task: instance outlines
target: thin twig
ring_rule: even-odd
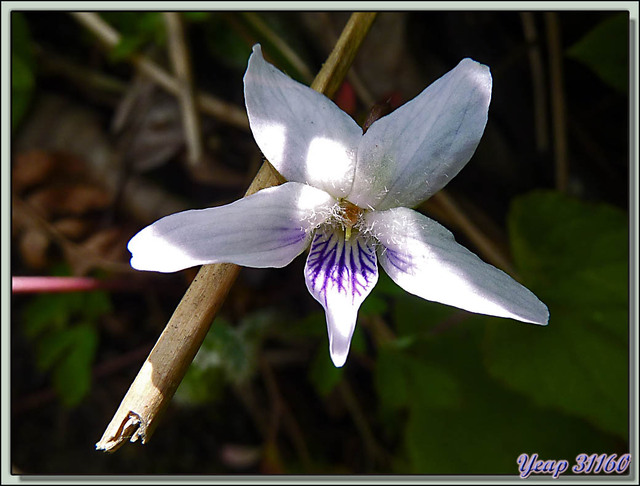
[[[528,45],[528,53],[532,79],[533,95],[534,120],[536,143],[536,148],[539,153],[543,153],[547,151],[549,143],[547,129],[547,122],[548,118],[544,71],[537,30],[536,29],[534,15],[532,12],[522,12],[520,15],[523,27],[524,35]]]
[[[358,430],[365,445],[366,450],[369,456],[374,462],[383,463],[387,461],[387,456],[384,450],[379,444],[374,435],[363,411],[351,387],[346,379],[343,379],[336,385],[354,422]]]
[[[40,68],[45,72],[55,75],[63,76],[74,83],[78,88],[95,90],[109,94],[121,95],[126,91],[127,85],[117,78],[81,65],[59,54],[52,50],[36,44],[34,48]]]
[[[478,250],[482,257],[492,264],[516,278],[516,272],[510,260],[491,239],[487,237],[459,206],[455,202],[451,196],[443,189],[431,197],[432,202],[438,203],[446,212],[456,226],[465,234]]]
[[[129,367],[137,363],[148,354],[151,344],[145,344],[123,354],[108,359],[94,366],[92,372],[92,379],[95,381],[105,378]],[[16,399],[11,408],[12,418],[30,410],[36,409],[54,400],[59,396],[53,387],[47,387]]]
[[[97,450],[114,452],[128,440],[146,442],[157,425],[159,417],[167,406],[207,333],[215,315],[222,304],[239,271],[239,267],[231,264],[215,264],[202,266],[128,391],[102,437],[96,445]],[[329,96],[333,95],[347,71],[362,41],[368,32],[376,13],[354,13],[349,20],[334,50],[311,86]],[[265,162],[247,192],[251,194],[263,188],[277,184],[281,180],[271,165]]]
[[[260,368],[268,391],[274,404],[274,408],[277,419],[272,422],[273,425],[282,417],[285,429],[291,440],[291,441],[297,452],[299,457],[307,471],[311,471],[311,457],[302,432],[286,401],[281,394],[273,371],[267,360],[262,359],[260,363]],[[275,435],[270,439],[275,442]]]
[[[376,101],[371,92],[367,87],[359,75],[355,70],[350,70],[347,75],[347,79],[351,84],[357,97],[359,97],[363,104],[367,107],[371,107],[375,105]]]
[[[268,440],[269,424],[262,403],[257,400],[249,383],[242,383],[240,384],[234,384],[232,387],[235,397],[240,401],[253,421],[255,426],[265,442]]]
[[[258,14],[251,12],[244,12],[240,15],[269,42],[277,48],[287,60],[298,72],[306,82],[312,81],[314,76],[310,69],[306,64],[290,46],[274,31],[263,20]]]
[[[373,96],[359,76],[356,70],[352,67],[347,74],[347,78],[351,84],[357,96],[366,108],[371,107],[376,103],[376,101]],[[338,37],[333,28],[330,15],[326,12],[319,12],[315,15],[319,18],[323,25],[317,34],[323,36],[323,44],[329,46],[334,45],[337,41]]]
[[[562,192],[566,192],[568,187],[568,158],[567,135],[563,81],[562,50],[560,28],[556,12],[547,12],[545,15],[549,53],[551,96],[552,124],[554,136],[554,144],[556,175],[556,189]]]
[[[375,13],[368,12],[364,13],[354,13],[349,19],[326,62],[311,85],[311,88],[324,94],[331,99],[342,83],[357,52],[364,37],[368,32],[372,25],[376,15]],[[354,38],[358,38],[359,42],[354,42]]]
[[[203,153],[202,138],[200,120],[196,108],[194,93],[190,56],[186,43],[182,19],[178,12],[167,12],[163,14],[167,30],[169,52],[174,71],[179,84],[179,94],[178,98],[182,109],[183,125],[188,154],[188,160],[191,165],[195,165],[201,162]]]
[[[200,92],[195,94],[197,105],[203,112],[212,116],[219,120],[235,127],[249,130],[248,119],[244,110],[235,105],[225,102],[205,93]],[[129,59],[130,62],[165,90],[177,96],[180,94],[180,83],[166,71],[148,58],[139,54],[132,54]],[[101,18],[98,14],[90,12],[72,12],[71,15],[81,24],[97,36],[107,48],[112,49],[119,43],[121,38],[120,34]]]

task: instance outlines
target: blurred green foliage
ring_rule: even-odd
[[[33,49],[33,45],[28,26],[23,14],[14,11],[11,15],[11,41],[12,45],[11,66],[11,88],[12,92],[11,115],[11,127],[15,130],[25,115],[30,105],[36,82],[36,64]]]
[[[114,27],[121,35],[120,42],[109,52],[110,60],[115,61],[122,61],[137,52],[149,46],[156,48],[166,45],[167,39],[165,21],[161,12],[121,12],[105,11],[100,14],[102,18]],[[212,15],[210,12],[183,12],[179,14],[188,23],[196,23],[209,20]]]
[[[251,52],[251,46],[243,38],[240,32],[229,22],[229,16],[233,14],[220,13],[212,15],[210,20],[205,26],[205,40],[209,52],[225,65],[242,72],[246,69],[247,61]]]
[[[542,406],[550,406],[584,418],[603,430],[626,439],[628,428],[628,250],[628,227],[626,215],[620,210],[604,204],[591,204],[552,192],[537,192],[519,198],[513,203],[509,223],[513,253],[523,280],[550,308],[550,325],[542,330],[526,326],[492,325],[488,334],[486,355],[490,373]]]
[[[413,350],[413,354],[433,362],[432,369],[442,368],[423,375],[416,374],[416,386],[422,389],[422,393],[414,393],[409,405],[409,416],[405,430],[405,445],[412,472],[427,474],[513,474],[515,460],[521,452],[536,453],[545,458],[571,458],[586,450],[614,450],[616,443],[611,437],[604,436],[581,421],[563,414],[540,409],[526,397],[511,391],[487,374],[484,368],[481,347],[485,326],[479,321],[470,320],[467,324],[422,344]],[[507,321],[506,325],[517,326],[522,324]],[[526,354],[519,358],[527,364]]]
[[[512,472],[515,459],[520,452],[537,452],[541,457],[570,458],[585,450],[616,450],[619,441],[627,441],[628,399],[627,315],[628,229],[624,212],[610,206],[589,204],[554,192],[533,192],[514,201],[508,222],[515,261],[522,279],[550,308],[551,317],[549,327],[534,326],[496,318],[466,315],[461,311],[408,296],[396,296],[393,312],[398,338],[379,350],[374,371],[382,419],[390,420],[390,411],[407,414],[403,435],[406,457],[398,457],[398,464],[417,473],[440,474],[491,474]]]
[[[118,31],[121,35],[120,41],[114,48],[109,51],[109,56],[112,61],[121,61],[147,46],[160,47],[166,45],[166,30],[164,27],[164,20],[161,13],[157,12],[102,12],[101,17]]]
[[[34,345],[36,365],[41,372],[51,372],[53,385],[63,404],[68,407],[77,406],[88,393],[91,386],[91,369],[98,343],[97,320],[103,315],[111,311],[111,303],[108,293],[96,291],[94,292],[75,292],[60,294],[45,294],[34,297],[25,308],[23,319],[23,329],[26,336]]]
[[[258,364],[259,348],[269,328],[277,317],[274,313],[267,311],[261,311],[247,316],[235,327],[223,318],[217,318],[211,328],[179,387],[176,393],[176,399],[183,404],[194,405],[209,403],[220,398],[225,385],[230,384],[241,385],[252,377]]]
[[[576,43],[567,50],[568,56],[586,65],[592,70],[606,83],[624,95],[628,92],[629,72],[628,68],[629,44],[629,16],[626,12],[613,15],[601,22]]]

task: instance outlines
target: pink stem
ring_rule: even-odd
[[[126,281],[104,280],[88,277],[55,277],[57,276],[20,277],[12,276],[12,294],[35,293],[51,293],[81,291],[89,291],[99,289],[132,289],[131,282]]]

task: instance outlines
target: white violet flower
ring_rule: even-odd
[[[260,45],[255,45],[244,78],[245,101],[252,132],[263,154],[288,182],[220,207],[186,211],[164,217],[136,234],[128,244],[132,268],[169,273],[201,264],[230,263],[257,268],[285,266],[310,246],[305,269],[307,290],[325,308],[331,357],[337,368],[345,363],[355,326],[359,307],[378,281],[378,262],[400,287],[419,297],[474,312],[545,325],[549,316],[547,307],[525,287],[457,243],[452,234],[440,224],[411,209],[443,188],[468,162],[480,141],[487,121],[493,79],[488,67],[466,58],[412,100],[372,124],[365,133],[354,120],[323,95],[289,78],[264,60]]]

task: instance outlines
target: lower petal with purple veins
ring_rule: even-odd
[[[355,328],[358,310],[377,282],[378,278],[377,260],[372,240],[356,232],[346,241],[342,230],[329,227],[321,227],[316,232],[305,267],[305,278],[308,290],[324,308],[326,313],[331,358],[337,367],[342,366],[346,360],[352,336]]]

